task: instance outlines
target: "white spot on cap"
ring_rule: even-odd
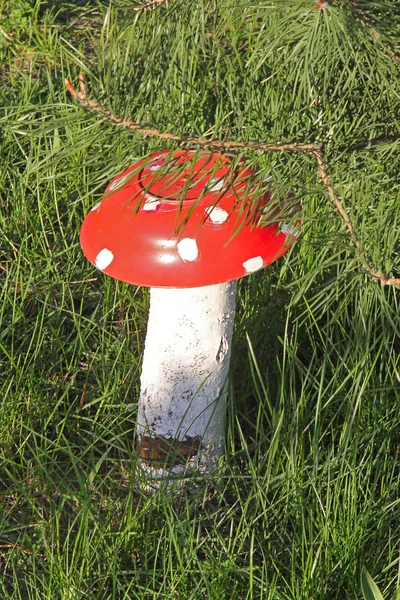
[[[264,264],[264,262],[261,256],[257,256],[250,259],[249,259],[242,264],[244,268],[247,273],[251,273],[263,268]]]
[[[98,210],[100,208],[101,202],[99,202],[93,206],[90,212]]]
[[[221,208],[217,206],[209,206],[205,211],[208,215],[211,221],[215,224],[221,224],[226,221],[229,215],[228,212]]]
[[[211,184],[213,184],[209,191],[213,192],[220,191],[224,186],[224,180],[219,178],[213,178],[210,183]]]
[[[144,211],[156,211],[158,207],[161,203],[158,198],[153,196],[149,194],[145,194],[145,202],[142,208],[143,208]]]
[[[294,236],[296,237],[297,236],[299,232],[299,228],[292,224],[288,223],[285,223],[280,225],[279,233],[283,233],[286,235]]]
[[[113,253],[108,249],[104,247],[98,254],[95,259],[95,265],[99,270],[103,270],[108,267],[111,263],[113,261],[114,257]]]
[[[185,261],[193,262],[197,259],[198,255],[198,248],[197,244],[195,240],[190,238],[184,238],[177,244],[178,252],[181,258]]]
[[[154,157],[153,161],[156,161],[145,166],[143,169],[148,170],[153,172],[159,170],[164,163],[165,165],[165,158],[161,156],[156,156],[158,157]]]
[[[120,177],[118,178],[113,181],[108,188],[108,191],[113,191],[117,189],[122,186],[125,182],[128,176],[129,175],[124,175],[126,176]]]

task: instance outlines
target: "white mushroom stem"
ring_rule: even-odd
[[[150,294],[150,309],[142,369],[137,432],[139,452],[143,460],[143,467],[148,475],[161,478],[170,473],[183,473],[188,467],[207,470],[216,466],[223,451],[224,443],[226,400],[237,285],[235,281],[216,285],[186,289],[152,288]]]

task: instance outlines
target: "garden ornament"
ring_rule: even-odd
[[[143,360],[137,423],[137,447],[144,473],[155,479],[182,474],[197,468],[202,472],[215,468],[223,452],[227,386],[232,340],[237,280],[269,265],[285,253],[294,242],[297,231],[291,224],[275,221],[265,225],[259,222],[271,204],[273,192],[265,188],[256,194],[256,171],[224,154],[190,150],[169,151],[163,150],[135,163],[112,180],[106,189],[102,201],[92,208],[83,224],[80,238],[83,251],[90,262],[107,275],[138,286],[150,287],[150,308]]]

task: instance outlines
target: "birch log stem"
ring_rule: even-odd
[[[139,451],[145,472],[152,477],[161,478],[169,474],[183,473],[192,468],[204,471],[214,468],[223,452],[224,447],[227,382],[230,359],[237,285],[235,281],[216,285],[185,289],[152,288],[150,294],[150,309],[141,378],[137,432]]]

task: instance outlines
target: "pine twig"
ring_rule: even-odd
[[[358,256],[362,263],[363,267],[374,279],[378,279],[382,285],[400,285],[400,278],[396,278],[390,277],[377,271],[366,256],[364,251],[362,250],[361,243],[356,234],[353,225],[349,216],[336,193],[331,183],[331,179],[328,173],[323,157],[322,149],[321,148],[312,151],[317,161],[321,180],[326,189],[331,200],[341,216],[344,222],[354,244],[358,252]]]
[[[239,142],[231,140],[212,140],[202,137],[184,137],[170,133],[161,131],[155,128],[138,123],[131,120],[116,116],[112,112],[93,100],[89,99],[87,95],[84,74],[80,72],[79,77],[80,90],[78,92],[68,78],[64,80],[67,89],[73,97],[87,108],[99,114],[105,119],[123,127],[129,130],[138,132],[146,136],[156,137],[186,145],[199,146],[214,150],[223,150],[227,151],[231,150],[248,149],[253,150],[288,151],[294,152],[300,150],[304,152],[310,152],[319,148],[317,144],[305,144],[296,142],[290,143],[281,143],[275,144],[259,142]]]
[[[333,204],[339,213],[355,246],[364,269],[375,279],[379,280],[382,285],[391,285],[400,286],[400,278],[389,277],[381,273],[371,264],[362,248],[361,243],[355,232],[352,222],[345,208],[334,190],[323,155],[322,147],[316,144],[295,142],[289,143],[240,142],[231,140],[212,140],[202,137],[183,137],[132,121],[115,115],[108,109],[88,97],[86,87],[84,74],[79,72],[79,92],[68,78],[64,80],[65,85],[72,97],[88,109],[98,114],[108,121],[132,131],[138,132],[144,135],[176,142],[185,146],[198,146],[214,150],[230,151],[243,149],[254,150],[289,152],[302,152],[313,155],[316,159],[321,180]],[[378,143],[379,137],[375,142]]]

